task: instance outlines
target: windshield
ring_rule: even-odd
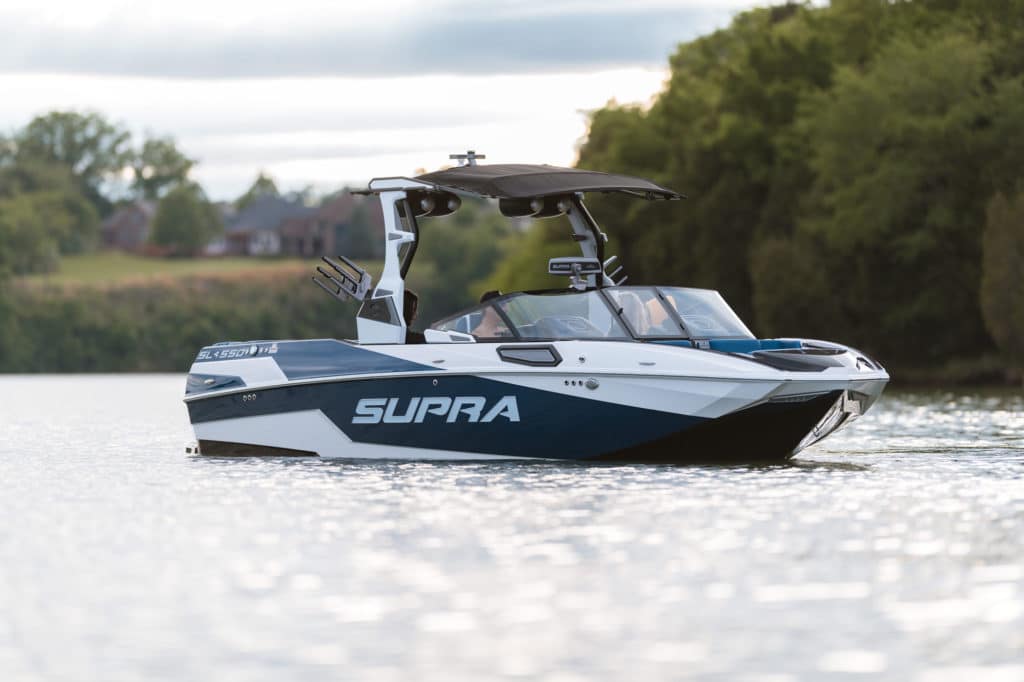
[[[754,339],[753,335],[717,291],[710,290],[673,287],[665,287],[659,289],[674,308],[693,337],[700,338],[743,338]]]
[[[549,294],[545,295],[517,294],[489,302],[471,310],[433,324],[432,329],[472,334],[478,341],[505,340],[511,338],[556,340],[571,339],[620,339],[627,340],[631,338],[603,298],[596,291]]]
[[[678,323],[664,305],[653,288],[629,287],[631,288],[609,288],[605,290],[618,310],[618,313],[630,328],[634,335],[641,338],[650,338],[669,337],[678,338],[687,336]]]
[[[497,302],[499,306],[511,322],[521,338],[538,339],[630,339],[629,335],[616,318],[608,305],[596,291],[547,295],[522,294]]]
[[[431,327],[441,331],[452,331],[467,334],[471,334],[478,340],[508,339],[514,336],[495,308],[489,304],[480,308],[437,323]]]

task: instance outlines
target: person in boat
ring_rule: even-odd
[[[493,306],[487,306],[483,312],[480,321],[470,333],[477,338],[493,338],[497,337],[510,336],[509,330],[498,314],[496,310]]]
[[[407,287],[404,292],[403,303],[403,316],[406,326],[406,344],[421,344],[426,342],[424,334],[413,330],[412,325],[416,317],[418,309],[418,295]]]

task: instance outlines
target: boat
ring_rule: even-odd
[[[379,280],[347,257],[325,258],[312,279],[339,300],[358,300],[357,339],[227,341],[201,348],[190,368],[184,398],[196,440],[194,453],[217,456],[258,455],[397,460],[557,460],[653,463],[743,463],[784,461],[857,419],[875,403],[890,378],[883,366],[863,352],[840,344],[812,339],[756,337],[715,290],[688,287],[628,284],[615,257],[605,258],[607,238],[583,202],[588,193],[619,193],[650,201],[673,201],[683,196],[644,178],[545,165],[482,164],[472,151],[449,168],[412,177],[376,177],[362,193],[378,197],[384,216],[385,261]],[[567,286],[552,290],[484,294],[479,304],[436,321],[418,335],[407,324],[414,301],[404,286],[421,237],[418,219],[453,214],[466,196],[487,197],[506,217],[539,219],[565,216],[580,254],[550,259],[547,272],[567,277]]]

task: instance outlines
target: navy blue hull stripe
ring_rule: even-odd
[[[660,412],[523,387],[473,376],[444,374],[433,377],[399,377],[289,386],[200,399],[187,403],[192,423],[318,409],[355,442],[512,456],[569,459],[593,458],[660,439],[708,420],[700,417]],[[514,396],[520,421],[516,422],[499,415],[490,422],[471,422],[464,418],[449,423],[443,415],[428,415],[422,423],[353,423],[357,404],[362,398],[398,399],[397,414],[404,414],[412,398],[448,397],[477,396],[485,398],[490,408],[503,397]]]

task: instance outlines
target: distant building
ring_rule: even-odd
[[[264,195],[254,199],[243,209],[238,212],[225,228],[225,246],[224,253],[232,255],[278,255],[282,253],[282,229],[287,222],[312,216],[318,211],[307,206],[300,201],[271,195]]]
[[[219,202],[215,206],[225,227],[223,233],[203,249],[203,256],[265,256],[284,255],[308,258],[324,255],[340,254],[355,258],[381,257],[379,250],[383,226],[383,218],[378,203],[344,190],[327,198],[319,208],[307,206],[300,198],[265,195],[252,199],[244,209],[239,210],[231,203]],[[158,204],[151,201],[137,201],[120,207],[103,223],[102,234],[104,247],[142,254],[158,255],[149,241]]]
[[[135,253],[143,252],[149,240],[156,211],[157,203],[152,201],[137,201],[117,208],[103,223],[101,230],[103,247]]]
[[[280,250],[284,254],[306,258],[324,255],[340,254],[356,258],[365,258],[373,256],[367,250],[373,251],[379,243],[379,235],[383,235],[383,217],[377,203],[343,190],[328,198],[316,212],[310,215],[290,219],[283,224],[281,230],[282,245]]]

